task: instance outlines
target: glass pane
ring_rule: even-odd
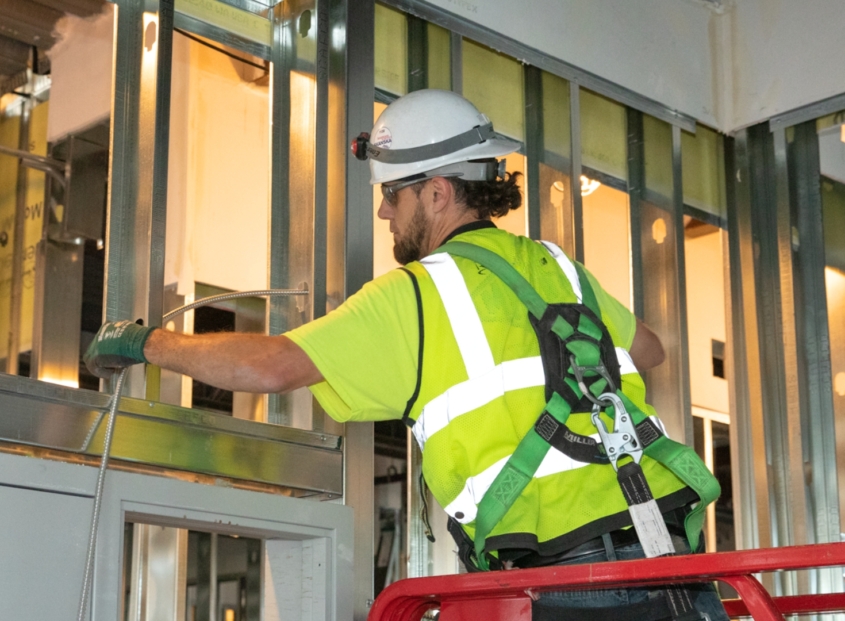
[[[376,3],[375,12],[375,87],[396,95],[403,95],[408,93],[407,75],[408,59],[408,45],[407,22],[405,14],[401,12]]]
[[[686,132],[682,132],[682,150],[684,203],[706,212],[723,218],[726,217],[726,198],[723,136],[715,131],[699,125],[694,136]]]
[[[430,23],[427,26],[427,38],[428,52],[427,56],[428,68],[428,88],[451,90],[451,33],[445,29]]]
[[[627,130],[625,107],[600,95],[581,89],[580,99],[582,157],[582,167],[612,176],[623,181],[627,181]]]
[[[571,156],[570,99],[569,82],[552,74],[542,72],[542,142],[543,146],[542,159],[539,165],[541,225],[541,238],[559,244],[570,256],[574,256],[574,241],[570,174]]]
[[[464,39],[462,48],[463,58],[463,95],[490,118],[496,131],[521,141],[524,140],[524,90],[522,65],[514,59],[477,43]]]

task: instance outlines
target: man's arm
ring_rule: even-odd
[[[269,336],[241,333],[214,333],[198,335],[187,335],[159,329],[151,333],[144,346],[144,355],[151,364],[187,375],[205,383],[228,390],[259,393],[284,393],[323,381],[322,375],[304,351],[285,336]]]
[[[645,323],[637,319],[637,323],[635,335],[629,352],[637,370],[641,372],[660,365],[665,360],[665,353],[659,338]]]
[[[203,382],[229,390],[249,392],[286,392],[321,382],[324,378],[303,350],[285,336],[272,337],[254,334],[234,333],[218,333],[198,335],[187,335],[146,327],[125,320],[105,323],[94,337],[83,358],[90,371],[100,377],[107,378],[122,368],[139,363],[146,362],[193,377]]]

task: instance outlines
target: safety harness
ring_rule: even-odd
[[[582,462],[612,465],[628,506],[632,521],[646,557],[674,554],[675,550],[663,518],[640,466],[642,455],[647,455],[670,470],[699,496],[700,502],[685,518],[684,527],[691,549],[697,549],[707,505],[720,495],[718,482],[690,447],[670,440],[648,416],[621,391],[619,366],[611,338],[602,320],[595,295],[582,267],[576,263],[582,294],[582,304],[548,304],[519,272],[497,253],[469,243],[452,240],[435,251],[468,259],[488,269],[508,286],[528,309],[530,321],[536,332],[546,379],[546,405],[532,429],[526,434],[480,501],[475,522],[474,555],[478,569],[487,570],[491,567],[485,548],[487,538],[530,482],[547,453],[552,448]],[[590,412],[601,441],[575,433],[565,425],[572,412]],[[685,593],[675,589],[667,589],[668,601],[682,600],[675,606],[670,606],[673,619],[697,618]],[[609,431],[601,417],[602,411],[614,421],[613,429]]]

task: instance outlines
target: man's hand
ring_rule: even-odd
[[[144,346],[148,338],[155,328],[145,327],[129,321],[106,322],[100,329],[84,355],[83,360],[90,371],[95,375],[102,378],[108,378],[119,369],[139,363],[147,362],[144,352]]]

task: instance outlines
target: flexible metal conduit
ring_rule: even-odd
[[[90,533],[77,621],[84,621],[91,593],[91,584],[99,521],[103,492],[118,405],[120,400],[127,369],[123,368],[117,375],[114,392],[109,403],[108,412],[109,412],[103,448],[95,490]],[[219,302],[240,298],[253,297],[303,296],[308,294],[307,289],[269,289],[261,290],[229,293],[210,296],[178,308],[165,314],[161,320],[167,321],[193,309]],[[85,440],[82,450],[86,450],[105,413],[101,413]]]

